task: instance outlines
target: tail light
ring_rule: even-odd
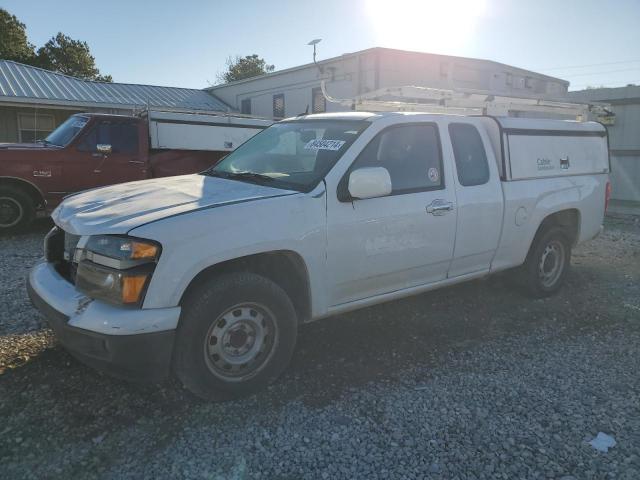
[[[608,181],[606,185],[605,198],[605,212],[606,212],[610,201],[611,195],[611,183],[609,182]]]

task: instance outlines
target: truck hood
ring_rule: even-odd
[[[55,223],[65,231],[78,235],[109,234],[124,234],[134,228],[144,224],[191,211],[268,198],[295,194],[299,192],[197,174],[132,182],[87,191],[68,197],[54,210],[52,217]]]
[[[41,150],[45,149],[50,150],[62,148],[58,146],[54,146],[50,144],[38,143],[0,143],[0,151],[3,150]]]

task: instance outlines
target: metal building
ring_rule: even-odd
[[[383,88],[410,85],[449,89],[454,88],[464,88],[480,90],[495,94],[559,99],[565,97],[570,82],[530,71],[488,60],[448,56],[383,48],[373,48],[317,62],[317,66],[312,63],[271,73],[261,76],[211,87],[207,89],[233,108],[245,113],[265,117],[282,118],[305,112],[344,111],[344,107],[326,102],[320,88],[320,80],[325,78],[328,94],[337,98],[349,98]]]
[[[43,138],[73,113],[83,112],[128,113],[147,106],[165,109],[182,109],[212,111],[228,111],[229,107],[210,93],[196,89],[179,88],[89,81],[6,60],[0,60],[0,142],[31,142],[37,139]]]
[[[600,88],[571,92],[567,95],[571,101],[589,102],[598,101],[610,104],[615,115],[608,126],[612,173],[611,172],[612,192],[612,198],[620,202],[640,202],[640,86],[630,85],[625,87],[615,88]]]

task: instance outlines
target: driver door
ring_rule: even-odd
[[[453,254],[456,224],[455,192],[451,181],[445,178],[437,124],[432,123],[411,123],[391,126],[381,131],[364,149],[347,172],[347,180],[351,171],[364,167],[385,167],[391,176],[392,192],[387,196],[349,201],[330,201],[328,208],[328,266],[330,305],[334,306],[434,282],[445,279]]]
[[[124,119],[106,118],[97,120],[87,131],[83,138],[77,143],[76,152],[65,165],[65,172],[74,178],[75,191],[79,191],[109,185],[147,178],[147,164],[139,141],[140,135],[138,122],[134,119]]]

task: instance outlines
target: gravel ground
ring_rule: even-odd
[[[30,269],[43,255],[43,242],[44,236],[51,226],[50,221],[39,221],[33,229],[34,233],[7,237],[0,237],[0,263],[1,267],[0,280],[0,343],[6,334],[22,333],[42,329],[45,325],[44,319],[35,314],[30,302],[25,292],[24,279]]]
[[[79,364],[61,349],[27,301],[22,278],[39,256],[46,225],[27,235],[0,239],[0,256],[4,268],[0,282],[0,478],[65,478],[324,479],[353,478],[514,479],[640,479],[640,220],[636,217],[609,218],[604,235],[576,250],[567,287],[555,298],[531,301],[510,290],[506,278],[474,282],[314,323],[302,329],[293,363],[281,380],[264,392],[243,400],[214,405],[197,400],[172,382],[162,385],[131,384],[106,377]],[[613,436],[618,444],[606,453],[598,452],[587,443],[600,432]]]

